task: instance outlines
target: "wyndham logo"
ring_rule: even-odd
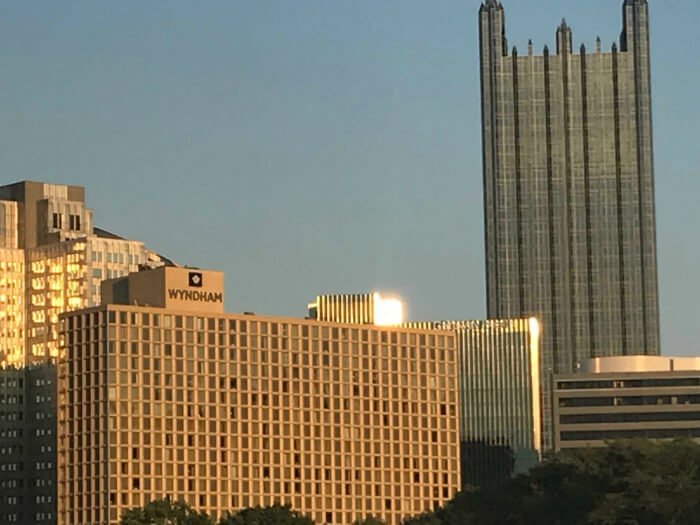
[[[223,292],[212,292],[193,290],[169,289],[168,292],[168,297],[172,299],[188,301],[198,301],[210,303],[223,303]]]
[[[190,287],[194,287],[201,288],[203,285],[203,276],[201,272],[189,272],[188,283]]]

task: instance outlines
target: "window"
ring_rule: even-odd
[[[75,215],[71,214],[69,217],[69,226],[70,230],[79,231],[80,231],[81,227],[81,218],[79,215]]]

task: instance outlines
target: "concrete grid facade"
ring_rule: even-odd
[[[49,525],[56,524],[56,442],[57,428],[56,407],[57,379],[56,366],[49,363],[29,367],[0,369],[0,524],[28,525],[36,523]]]
[[[23,371],[13,368],[8,368],[0,371],[0,523],[22,523],[24,519],[25,506],[24,495],[25,484],[23,459],[24,427],[24,385],[25,379]]]
[[[632,354],[659,354],[659,339],[648,17],[647,0],[624,0],[623,26],[619,44],[614,44],[610,52],[602,52],[599,39],[594,49],[573,49],[572,30],[564,20],[556,32],[556,48],[535,55],[531,42],[524,54],[507,47],[504,8],[497,0],[487,0],[479,11],[482,95],[482,118],[488,318],[538,317],[542,324],[542,369],[545,379],[552,373],[572,373],[577,363],[589,357]],[[550,380],[543,380],[544,442],[549,449],[551,432]]]
[[[457,400],[457,357],[453,332],[359,326],[295,319],[171,311],[166,309],[110,305],[63,315],[62,320],[66,359],[62,364],[59,415],[59,523],[115,524],[125,510],[164,496],[183,500],[214,515],[230,510],[282,501],[311,516],[318,524],[345,524],[373,514],[391,524],[446,503],[460,487]]]

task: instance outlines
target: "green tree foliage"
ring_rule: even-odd
[[[700,525],[700,445],[688,440],[670,442],[630,441],[615,443],[603,448],[562,452],[531,470],[528,474],[509,479],[496,486],[465,489],[441,509],[403,521],[404,525]],[[206,514],[194,511],[187,504],[158,500],[124,514],[119,525],[214,525]],[[275,505],[245,509],[220,519],[219,525],[314,525],[312,520],[293,511],[289,506]],[[383,525],[381,521],[369,517],[352,525]]]
[[[407,519],[402,521],[402,525],[442,525],[443,521],[434,513],[426,513],[418,516]]]
[[[386,525],[385,523],[377,518],[371,516],[361,520],[357,520],[353,522],[353,525]]]
[[[168,500],[163,499],[150,502],[146,506],[129,510],[125,512],[120,521],[120,525],[213,525],[212,520],[204,513],[197,512],[183,502],[178,502],[172,503]]]
[[[289,505],[282,505],[277,504],[267,507],[258,507],[248,508],[222,518],[218,525],[314,525],[313,520],[292,510]]]
[[[604,448],[562,452],[524,475],[508,480],[496,487],[463,491],[445,506],[432,513],[405,521],[403,525],[522,525],[534,523],[544,525],[690,525],[700,522],[700,446],[690,441],[681,440],[670,442],[633,441],[614,443]]]

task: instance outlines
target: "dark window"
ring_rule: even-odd
[[[579,390],[622,388],[679,387],[700,385],[700,377],[671,377],[667,378],[641,379],[624,379],[624,378],[605,380],[573,381],[559,381],[556,386],[560,390]]]
[[[692,438],[700,437],[700,428],[689,428],[687,429],[680,428],[676,429],[637,429],[615,430],[585,431],[569,431],[561,432],[561,441],[608,440],[641,438],[650,439],[668,439],[685,437]]]
[[[591,424],[600,423],[616,423],[639,422],[668,421],[700,421],[700,412],[677,412],[625,413],[591,414],[569,414],[560,416],[560,422],[563,424],[574,424],[587,423]]]
[[[614,398],[610,397],[583,397],[579,398],[563,398],[559,400],[559,407],[576,407],[599,406],[614,406]]]

